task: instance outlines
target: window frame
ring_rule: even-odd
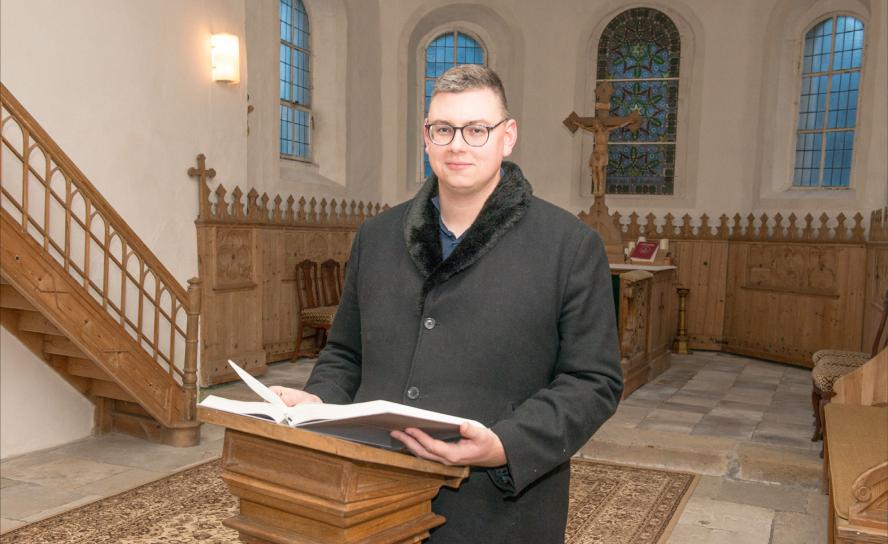
[[[621,9],[604,23],[597,38],[594,59],[591,63],[592,73],[594,77],[594,89],[599,84],[605,81],[619,83],[636,81],[641,82],[675,82],[675,110],[671,112],[675,119],[675,130],[672,141],[615,141],[611,139],[617,132],[610,134],[608,140],[608,152],[610,153],[611,145],[648,146],[657,146],[668,145],[672,147],[672,159],[671,164],[672,176],[671,193],[617,192],[609,192],[605,186],[605,192],[608,196],[669,198],[679,196],[678,185],[679,143],[682,126],[685,121],[681,116],[682,91],[685,81],[685,38],[678,23],[667,11],[654,6],[639,5]],[[599,79],[599,66],[602,61],[601,54],[602,41],[610,28],[619,18],[632,11],[641,9],[654,11],[666,18],[673,28],[678,42],[678,72],[677,76],[638,78],[621,78]]]
[[[307,87],[309,99],[308,105],[300,104],[294,100],[290,101],[280,97],[280,79],[278,79],[278,86],[279,110],[277,127],[278,133],[278,154],[280,159],[285,160],[313,164],[315,155],[313,146],[314,138],[314,116],[311,106],[313,99],[313,66],[311,20],[308,8],[303,0],[292,0],[291,11],[292,21],[291,28],[294,33],[300,31],[295,24],[298,4],[304,9],[307,28],[305,32],[307,39],[307,48],[300,47],[294,42],[285,41],[280,32],[280,12],[284,0],[278,0],[278,32],[279,36],[278,63],[280,63],[280,46],[287,47],[291,54],[291,61],[296,52],[304,53],[308,59],[307,77],[308,75]],[[303,156],[287,154],[281,149],[281,139],[280,132],[281,126],[280,111],[282,107],[293,111],[306,113],[308,117],[307,131],[308,141],[306,145],[309,154]],[[295,63],[291,62],[291,78],[289,85],[294,91],[296,86],[295,69]],[[291,93],[291,95],[295,98],[295,93]],[[294,139],[293,144],[299,141]]]
[[[491,66],[491,53],[489,48],[479,32],[460,22],[455,22],[437,27],[427,34],[422,41],[417,53],[419,59],[417,89],[417,117],[420,121],[417,166],[414,172],[415,184],[422,184],[426,178],[424,171],[426,156],[424,142],[424,128],[421,126],[426,118],[425,101],[425,86],[429,79],[426,75],[427,63],[427,49],[435,40],[448,33],[454,35],[454,55],[458,46],[457,34],[463,34],[475,41],[482,50],[484,55],[484,66]]]
[[[822,14],[804,27],[800,35],[795,65],[794,106],[795,113],[793,117],[791,153],[789,163],[788,191],[814,192],[819,191],[848,191],[854,189],[854,166],[859,147],[855,142],[860,130],[861,97],[863,93],[867,44],[867,21],[857,14],[843,11]],[[829,101],[833,76],[842,73],[850,73],[856,70],[859,74],[853,127],[850,131],[846,128],[827,129],[829,110]],[[850,17],[862,24],[864,35],[861,50],[860,66],[855,69],[834,70],[832,66],[835,53],[836,25],[838,17]],[[847,185],[823,185],[824,168],[826,159],[826,135],[830,132],[852,132],[855,141],[852,145]],[[813,77],[819,75],[826,77],[827,91],[824,98],[825,107],[823,111],[824,125],[821,129],[803,131],[797,127],[801,113],[801,94],[805,76]],[[818,168],[818,183],[814,185],[795,185],[796,159],[798,148],[798,135],[803,134],[816,134],[821,136],[820,161]],[[822,72],[812,72],[808,74],[804,73],[805,47],[808,33],[828,20],[833,21],[829,54],[829,70]]]

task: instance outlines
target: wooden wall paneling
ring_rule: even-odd
[[[263,344],[269,362],[288,360],[296,353],[296,335],[299,310],[296,291],[295,265],[306,258],[319,262],[332,258],[342,263],[348,259],[355,230],[331,227],[326,229],[298,228],[263,230],[260,246],[263,252],[263,264],[269,272],[262,280],[263,288]]]
[[[810,367],[810,355],[818,349],[828,348],[853,350],[860,343],[863,295],[865,251],[860,245],[829,244],[732,242],[730,248],[726,303],[725,339],[727,351],[788,362]]]
[[[678,299],[676,291],[676,274],[674,270],[656,272],[652,280],[652,285],[649,312],[648,354],[650,370],[648,377],[649,381],[669,368],[670,362],[670,351],[673,338],[676,332]]]
[[[866,271],[865,302],[862,341],[857,351],[867,352],[871,351],[883,309],[885,295],[888,290],[888,242],[882,241],[867,242],[866,251]]]
[[[295,264],[303,259],[305,232],[301,230],[287,229],[264,229],[262,233],[263,264],[269,272],[262,280],[263,286],[263,344],[269,362],[290,359],[295,352],[295,334],[297,323],[298,307],[295,286]]]
[[[262,307],[260,299],[260,287],[255,278],[263,276],[262,263],[258,258],[257,237],[252,228],[237,226],[198,226],[200,252],[199,266],[202,278],[208,278],[202,304],[201,335],[202,345],[200,383],[205,386],[237,379],[227,363],[228,359],[235,360],[251,373],[260,374],[265,372],[266,358],[261,343],[261,325]]]
[[[838,279],[840,292],[848,294],[841,298],[837,309],[838,313],[830,338],[832,342],[841,343],[843,349],[854,351],[862,344],[866,299],[866,247],[844,246],[839,250],[840,257]],[[812,339],[812,352],[822,348],[816,338]]]
[[[677,281],[678,285],[689,288],[688,303],[688,325],[689,345],[690,349],[721,350],[724,331],[726,279],[728,253],[728,242],[721,240],[680,240],[671,244],[678,270]]]
[[[747,245],[733,244],[728,247],[728,261],[729,265],[726,270],[726,279],[725,302],[726,311],[724,319],[723,345],[736,349],[736,346],[741,345],[749,335],[749,326],[745,319],[748,314],[746,306],[748,301],[746,297],[738,297],[737,291],[744,278],[738,276],[746,267]]]
[[[198,232],[198,257],[201,279],[205,280],[206,292],[201,305],[201,333],[203,345],[201,352],[201,385],[208,385],[237,378],[228,370],[227,359],[232,357],[253,374],[263,374],[267,362],[289,359],[295,351],[298,306],[295,288],[295,264],[307,258],[320,262],[332,258],[345,262],[356,229],[366,220],[389,208],[385,204],[299,197],[261,194],[253,187],[246,192],[236,186],[230,192],[221,184],[209,188],[216,171],[206,169],[205,156],[197,157],[198,167],[189,169],[189,176],[197,179],[199,190],[199,211],[196,223]]]

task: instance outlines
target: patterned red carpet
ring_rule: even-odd
[[[212,461],[120,494],[18,529],[0,537],[0,544],[29,543],[97,544],[102,543],[138,544],[172,544],[177,543],[234,544],[239,542],[236,532],[223,526],[220,522],[236,513],[237,504],[221,479],[218,461]],[[696,483],[697,477],[690,474],[638,468],[575,459],[572,465],[570,508],[566,538],[566,544],[653,544],[664,542]]]

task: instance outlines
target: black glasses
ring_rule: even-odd
[[[467,145],[474,147],[480,147],[486,144],[490,136],[490,132],[508,120],[510,118],[506,118],[494,125],[471,124],[458,127],[445,123],[433,123],[424,125],[430,140],[433,144],[442,146],[449,145],[453,140],[457,131],[461,132],[463,139]]]

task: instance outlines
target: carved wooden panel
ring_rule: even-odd
[[[729,247],[729,263],[726,287],[725,350],[811,367],[811,353],[824,348],[855,350],[860,346],[866,250],[862,245],[732,242]]]
[[[623,234],[620,227],[618,212],[610,215],[606,206],[604,197],[600,197],[596,196],[592,205],[588,211],[581,211],[578,215],[579,219],[590,227],[598,232],[605,246],[606,252],[611,262],[621,262],[623,255]]]
[[[254,257],[257,253],[255,234],[250,227],[200,226],[197,232],[200,277],[209,279],[210,289],[206,289],[201,300],[201,350],[200,385],[209,385],[237,378],[226,362],[230,358],[254,373],[260,373],[266,364],[265,354],[261,349],[260,323],[261,303],[255,278],[261,276],[262,271]]]
[[[215,235],[213,288],[217,290],[248,288],[254,286],[254,251],[253,230],[246,228],[218,228]]]
[[[744,277],[745,281],[740,288],[790,293],[802,293],[838,297],[837,286],[838,254],[831,248],[820,246],[807,246],[775,244],[756,244],[749,246]]]
[[[653,274],[649,272],[637,270],[620,274],[620,299],[619,324],[621,359],[624,381],[624,396],[628,396],[633,391],[647,382],[649,369],[648,348],[648,340],[650,328],[649,314]]]

